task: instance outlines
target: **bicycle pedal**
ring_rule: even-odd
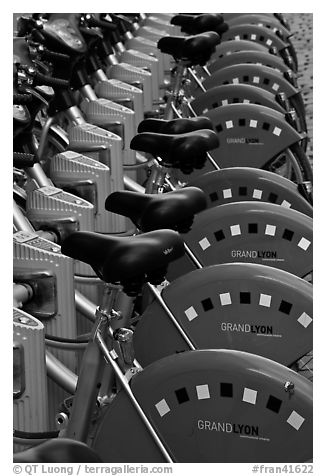
[[[13,308],[13,425],[14,429],[26,432],[36,432],[47,431],[49,426],[47,380],[45,354],[45,336],[44,325],[34,317],[21,309]],[[14,452],[19,451],[21,445],[14,445]]]
[[[126,63],[140,68],[149,70],[152,76],[152,97],[153,103],[157,102],[160,98],[159,85],[159,63],[158,59],[143,52],[131,49],[123,52],[119,57],[122,63]]]
[[[103,233],[107,233],[113,229],[119,228],[120,217],[114,214],[109,214],[104,207],[105,200],[111,192],[110,185],[110,169],[105,165],[97,161],[79,153],[72,151],[66,151],[55,155],[51,160],[50,171],[50,176],[56,186],[62,188],[66,191],[84,199],[91,203],[94,207],[95,221],[95,231]]]
[[[106,69],[106,73],[109,79],[117,79],[130,84],[136,83],[137,87],[141,88],[144,94],[143,96],[144,104],[144,111],[150,111],[153,105],[152,102],[152,76],[150,72],[140,68],[124,63],[112,65]]]
[[[93,231],[95,226],[94,213],[94,208],[92,204],[83,199],[56,187],[48,186],[36,189],[28,194],[26,204],[26,215],[36,229],[46,229],[55,231],[61,240],[73,231],[83,230],[88,231]],[[83,275],[94,274],[89,266],[81,262],[76,262],[76,272]]]
[[[101,98],[93,101],[83,101],[80,106],[86,117],[87,121],[102,128],[110,131],[121,137],[122,141],[122,147],[123,161],[124,165],[134,165],[136,162],[136,156],[135,151],[131,150],[129,147],[130,142],[136,133],[135,113],[130,109],[107,99]]]
[[[104,81],[100,81],[95,85],[94,90],[99,97],[111,100],[117,103],[119,103],[135,112],[135,116],[136,124],[139,124],[144,118],[144,108],[143,93],[142,89],[140,89],[127,83],[125,83],[116,79],[109,79]]]

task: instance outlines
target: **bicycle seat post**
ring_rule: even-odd
[[[118,286],[106,284],[104,290],[101,304],[97,308],[95,314],[96,319],[89,343],[84,353],[76,391],[67,427],[61,429],[66,430],[65,434],[70,438],[86,442],[87,440],[88,430],[91,417],[96,407],[96,403],[100,389],[100,393],[106,392],[112,376],[110,372],[111,368],[105,368],[104,374],[104,362],[102,356],[104,355],[106,361],[110,363],[112,362],[106,357],[108,354],[114,363],[115,361],[111,354],[113,351],[112,329],[110,329],[109,324],[112,319],[121,317],[113,309],[114,303],[120,288]],[[107,346],[109,343],[110,349]]]
[[[169,95],[165,110],[164,109],[164,114],[163,118],[166,120],[173,120],[173,105],[177,102],[180,91],[182,84],[183,78],[187,70],[187,66],[186,62],[182,61],[177,61],[175,77],[172,91]]]
[[[158,194],[163,192],[163,188],[165,183],[165,180],[169,170],[168,168],[163,166],[155,159],[151,168],[150,169],[150,175],[147,181],[145,191],[146,194]]]

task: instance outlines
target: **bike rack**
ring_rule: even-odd
[[[66,151],[53,156],[50,163],[50,176],[54,184],[75,195],[80,196],[85,200],[93,204],[95,217],[95,231],[105,233],[112,227],[111,218],[105,210],[104,205],[106,197],[110,194],[110,169],[105,165],[84,155],[71,151]]]
[[[73,260],[61,254],[61,247],[40,237],[36,233],[19,231],[13,235],[14,279],[15,283],[28,283],[33,289],[33,299],[24,305],[24,311],[32,315],[43,323],[46,333],[61,338],[76,339],[77,335],[74,293],[74,264]],[[49,415],[55,415],[59,405],[67,395],[62,388],[49,380],[48,384],[49,408]],[[77,363],[75,354],[65,350],[53,350],[53,354],[70,369],[75,372]],[[38,370],[34,368],[30,371],[37,374]],[[49,422],[53,430],[54,420]],[[36,345],[33,351],[37,352]]]
[[[312,270],[312,219],[302,213],[270,203],[262,203],[254,201],[245,202],[231,203],[211,208],[202,212],[196,216],[191,230],[183,236],[185,242],[202,266],[232,262],[252,262],[282,269],[300,277],[306,277]],[[185,256],[169,264],[168,280],[182,275],[196,266]]]
[[[136,124],[139,124],[144,118],[143,92],[142,90],[131,85],[115,79],[107,79],[96,82],[94,90],[98,97],[108,99],[117,103],[123,103],[124,106],[134,111],[135,115]]]
[[[132,378],[131,387],[137,399],[176,462],[304,462],[312,458],[312,387],[309,381],[290,370],[268,359],[241,352],[226,350],[203,350],[194,352],[186,352],[170,356],[152,364]],[[154,452],[154,442],[150,441],[125,395],[121,391],[102,416],[102,421],[93,442],[93,448],[105,461],[162,462],[162,457]]]
[[[196,270],[175,280],[162,290],[161,297],[166,305],[196,349],[233,349],[252,353],[271,359],[288,367],[312,350],[312,318],[313,306],[312,285],[289,273],[262,265],[242,263],[228,263],[226,264],[209,266],[200,270]],[[143,367],[163,357],[183,351],[189,350],[189,346],[171,322],[160,302],[156,300],[146,309],[137,325],[134,338],[136,356]]]
[[[83,230],[94,231],[94,206],[87,201],[53,186],[46,186],[35,189],[28,194],[26,204],[26,215],[36,229],[55,229],[62,240],[71,231]],[[94,274],[89,265],[80,262],[76,262],[76,273],[87,275],[88,273]]]
[[[129,149],[129,144],[131,140],[136,133],[136,127],[135,114],[132,110],[107,99],[101,98],[94,100],[83,100],[80,107],[85,115],[87,122],[95,125],[112,132],[121,137],[122,141],[122,145],[123,165],[134,165],[136,162],[136,152]]]
[[[152,111],[152,76],[150,72],[125,63],[120,63],[118,64],[111,65],[106,68],[106,74],[109,79],[116,79],[127,83],[136,85],[137,88],[141,88],[143,92],[144,107],[144,111]]]
[[[157,58],[140,51],[133,49],[128,49],[120,54],[119,57],[122,63],[126,63],[132,66],[140,68],[145,68],[149,70],[152,76],[152,100],[154,105],[158,101],[160,96],[159,87],[159,62]]]
[[[128,39],[125,44],[127,49],[131,49],[143,52],[147,54],[155,57],[158,59],[159,75],[159,84],[162,85],[164,84],[164,70],[163,55],[157,47],[156,42],[146,38],[138,37],[133,37],[135,38]]]
[[[17,308],[13,308],[13,382],[14,386],[13,393],[13,427],[17,430],[28,432],[40,432],[48,430],[49,426],[48,403],[47,381],[45,360],[44,327],[42,323],[34,317],[27,313]],[[20,452],[20,445],[15,445],[14,450]]]
[[[312,218],[313,212],[313,208],[307,201],[298,191],[297,185],[285,178],[268,171],[246,167],[235,167],[218,170],[204,174],[190,181],[187,185],[197,187],[204,191],[207,198],[207,206],[209,208],[233,202],[238,202],[252,200],[258,200],[277,204],[283,207],[293,209],[305,214]]]

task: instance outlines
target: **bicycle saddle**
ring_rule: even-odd
[[[158,49],[163,53],[169,54],[178,60],[184,60],[190,63],[190,65],[205,65],[215,51],[215,47],[220,41],[220,37],[215,31],[209,31],[204,33],[187,37],[183,36],[168,36],[160,39],[157,44]]]
[[[69,235],[63,242],[61,248],[62,253],[70,257],[81,261],[90,265],[101,279],[108,283],[121,283],[126,293],[131,296],[137,295],[143,283],[148,281],[154,284],[159,284],[163,281],[168,264],[184,254],[184,244],[177,232],[164,229],[135,236],[123,237],[112,236],[91,232],[75,232]]]
[[[194,187],[189,187],[162,194],[141,194],[136,192],[124,191],[118,191],[110,194],[107,198],[105,204],[106,210],[125,216],[131,219],[136,226],[144,232],[164,228],[173,229],[182,233],[189,231],[195,214],[205,209],[207,205],[204,192],[198,188]]]
[[[206,152],[215,149],[219,146],[219,142],[217,136],[213,130],[206,129],[180,134],[167,134],[148,132],[140,133],[133,137],[130,144],[131,149],[150,153],[161,158],[164,166],[178,168],[184,173],[187,174],[192,172],[194,168],[200,169],[204,166],[206,159]]]
[[[182,32],[192,35],[195,35],[209,31],[214,31],[220,35],[228,30],[228,25],[224,21],[223,16],[218,14],[213,14],[206,13],[194,16],[187,14],[180,14],[173,17],[170,22],[171,24],[180,26]]]
[[[150,132],[166,134],[181,134],[197,130],[204,129],[214,129],[210,119],[203,116],[198,117],[188,118],[179,118],[171,120],[157,119],[146,119],[140,122],[137,129],[138,133],[145,132]]]
[[[84,443],[75,440],[63,438],[56,438],[26,450],[13,455],[13,462],[16,463],[85,463],[102,463],[102,461],[94,451]]]

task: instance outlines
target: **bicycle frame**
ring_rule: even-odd
[[[81,372],[78,378],[77,388],[67,429],[65,431],[65,436],[83,441],[87,441],[88,428],[91,416],[94,409],[95,397],[98,387],[97,383],[99,377],[103,372],[104,359],[111,367],[119,383],[127,395],[140,418],[145,425],[150,434],[163,456],[166,462],[173,462],[173,458],[169,454],[152,425],[143,411],[132,391],[129,384],[129,380],[135,372],[139,372],[143,369],[133,357],[127,364],[127,372],[124,372],[120,367],[117,353],[113,350],[113,338],[114,332],[110,324],[110,320],[112,317],[112,309],[116,292],[107,287],[106,288],[101,306],[97,310],[96,321],[93,328],[90,342],[84,354]]]

